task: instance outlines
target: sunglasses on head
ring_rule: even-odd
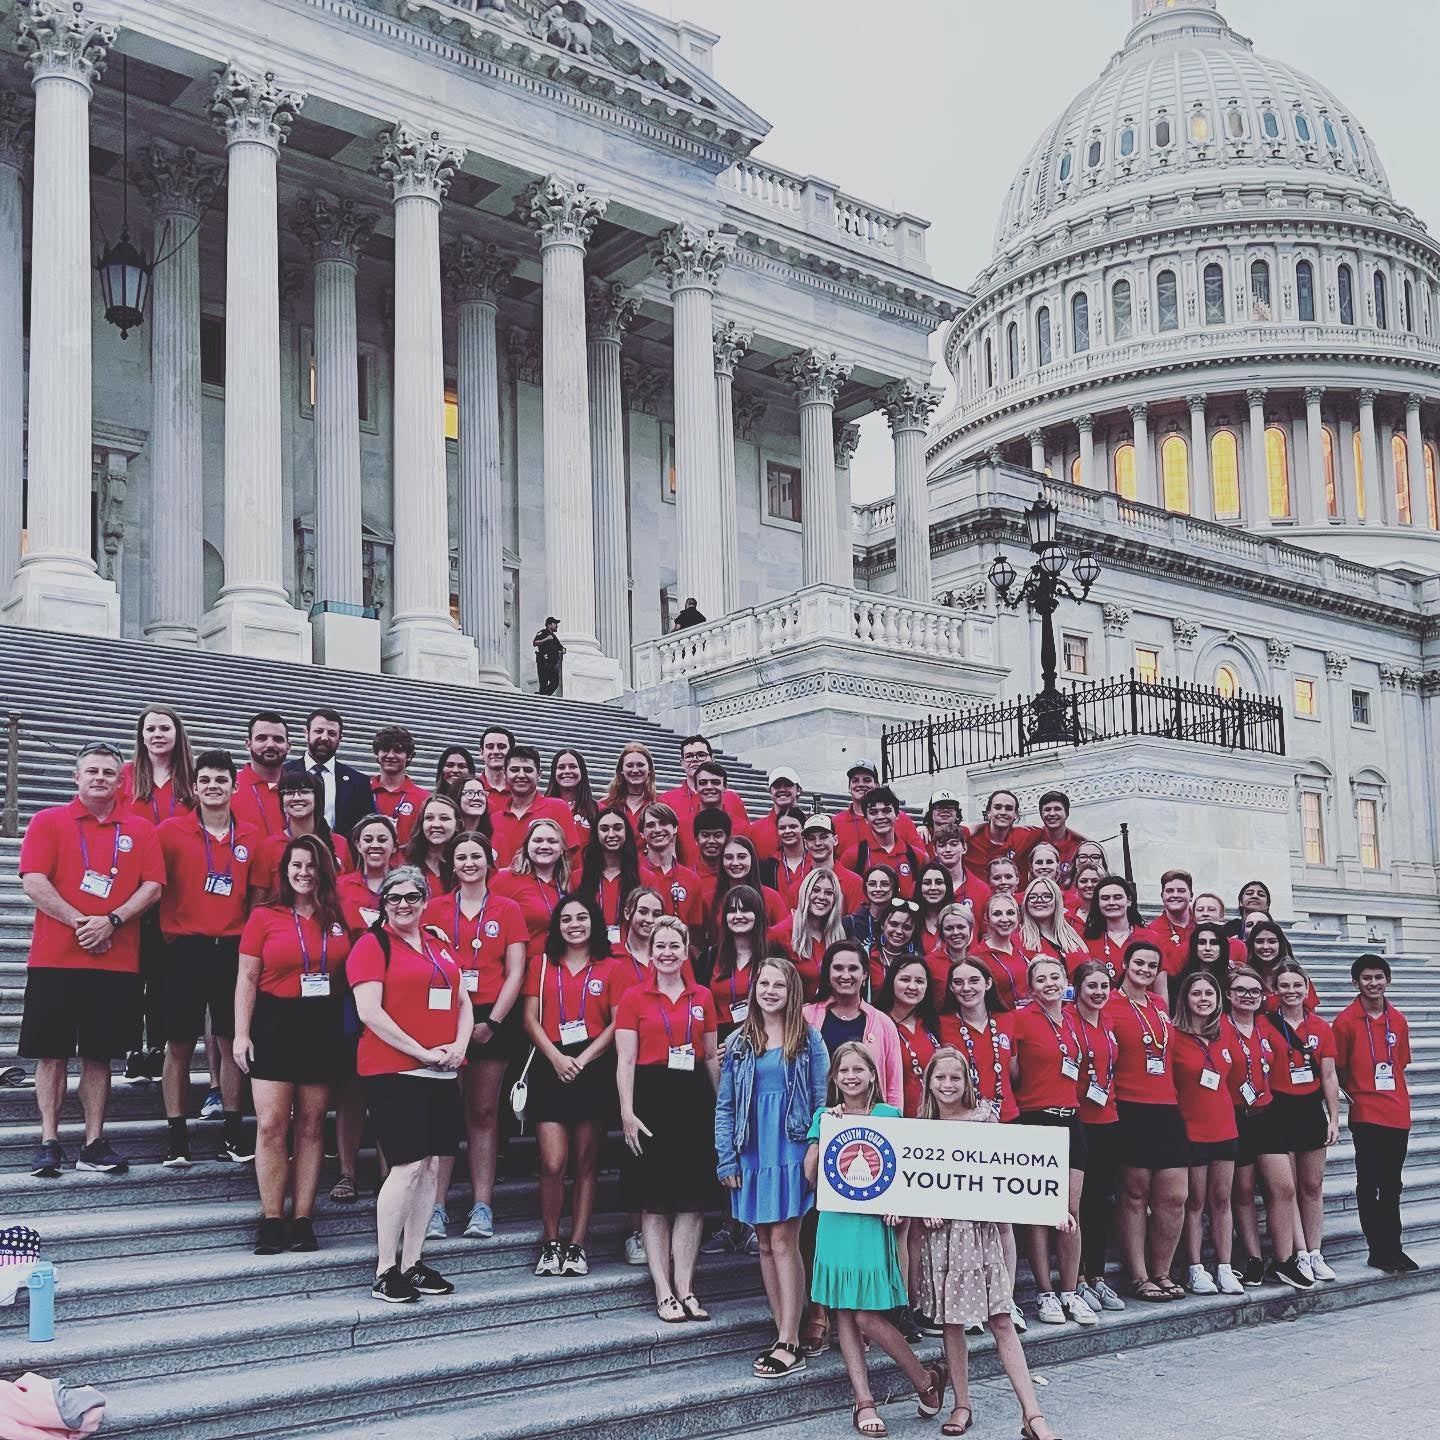
[[[920,906],[916,901],[899,897],[893,897],[888,904],[891,911],[912,914],[919,914]]]

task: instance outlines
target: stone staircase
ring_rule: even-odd
[[[31,1369],[104,1388],[110,1400],[105,1433],[159,1440],[294,1436],[352,1438],[359,1422],[375,1440],[410,1440],[419,1425],[435,1436],[489,1440],[557,1435],[577,1428],[604,1440],[656,1440],[812,1423],[841,1429],[849,1391],[834,1351],[788,1382],[754,1382],[748,1362],[772,1333],[756,1263],[747,1257],[703,1258],[696,1288],[717,1317],[710,1325],[665,1325],[654,1318],[648,1276],[618,1260],[624,1221],[612,1213],[613,1177],[602,1179],[601,1214],[590,1243],[594,1273],[582,1280],[536,1279],[531,1272],[539,1238],[530,1141],[512,1143],[497,1196],[494,1240],[432,1242],[426,1254],[459,1285],[455,1296],[392,1308],[370,1299],[373,1194],[351,1207],[318,1204],[319,1254],[255,1257],[251,1252],[257,1209],[252,1168],[203,1161],[184,1173],[159,1167],[164,1131],[157,1086],[116,1084],[110,1134],[134,1166],[120,1178],[72,1172],[45,1183],[27,1174],[37,1130],[31,1089],[0,1090],[0,1223],[33,1223],[59,1270],[57,1340],[41,1347],[26,1343],[24,1301],[0,1312],[0,1377]],[[370,728],[388,718],[411,726],[427,764],[445,741],[473,739],[491,718],[550,748],[573,742],[606,774],[624,740],[638,735],[653,747],[664,775],[678,775],[678,740],[618,709],[511,695],[462,693],[405,682],[162,652],[136,643],[83,641],[0,630],[0,701],[24,714],[21,813],[66,797],[72,746],[90,732],[125,736],[146,700],[175,699],[201,742],[235,744],[248,711],[271,703],[297,720],[322,697],[345,712],[358,759]],[[1346,1138],[1329,1160],[1326,1252],[1342,1278],[1303,1297],[1277,1287],[1156,1307],[1136,1305],[1090,1329],[1031,1326],[1026,1346],[1035,1367],[1227,1327],[1414,1293],[1440,1282],[1440,969],[1399,959],[1393,996],[1411,1018],[1416,1062],[1410,1071],[1417,1112],[1406,1190],[1407,1247],[1426,1268],[1408,1277],[1368,1271],[1352,1198],[1353,1154]],[[0,1064],[14,1056],[30,915],[15,872],[18,846],[0,841]],[[1322,936],[1294,937],[1331,1014],[1349,994],[1350,945]],[[73,1084],[62,1140],[72,1161],[81,1139]],[[988,1339],[971,1347],[975,1374],[993,1373],[996,1360]],[[212,1154],[219,1124],[195,1126],[195,1154]],[[763,778],[741,768],[735,778],[749,800],[763,798]],[[457,1187],[451,1212],[463,1215],[469,1197]],[[877,1395],[899,1384],[877,1368]],[[362,1187],[369,1191],[370,1156],[362,1157]],[[1033,1315],[1028,1278],[1019,1297]]]

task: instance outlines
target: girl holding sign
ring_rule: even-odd
[[[927,1419],[939,1413],[948,1379],[943,1365],[930,1370],[920,1364],[886,1313],[907,1303],[907,1291],[895,1237],[896,1217],[824,1211],[819,1216],[811,1291],[812,1300],[836,1312],[841,1351],[856,1398],[851,1411],[854,1428],[864,1436],[885,1436],[888,1432],[871,1395],[865,1352],[866,1341],[883,1349],[916,1389],[919,1415]],[[881,1102],[881,1077],[874,1060],[861,1043],[845,1042],[833,1053],[827,1096],[828,1113],[848,1118],[899,1117],[899,1109]],[[813,1187],[818,1175],[820,1126],[827,1109],[821,1108],[814,1113],[804,1165],[806,1179]]]
[[[1022,1412],[1023,1440],[1057,1440],[1043,1416],[1011,1314],[1013,1303],[1013,1271],[1007,1263],[1003,1238],[1009,1227],[986,1221],[926,1219],[921,1252],[921,1291],[918,1298],[925,1310],[943,1324],[944,1346],[949,1372],[955,1384],[955,1407],[940,1432],[947,1436],[963,1436],[973,1425],[973,1411],[968,1402],[968,1358],[965,1327],[988,1326]],[[979,1096],[970,1064],[956,1048],[939,1048],[925,1070],[921,1119],[997,1122],[998,1107]],[[1069,1215],[1060,1232],[1073,1236],[1077,1224]]]

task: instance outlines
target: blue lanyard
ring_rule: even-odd
[[[119,819],[109,822],[114,828],[112,861],[109,873],[114,878],[118,873],[122,831]],[[83,869],[88,872],[91,868],[88,847],[81,821],[77,818],[77,833],[81,854]]]
[[[438,988],[442,986],[449,992],[452,988],[451,983],[439,961],[432,952],[422,932],[421,938],[421,953],[432,964],[432,987]]]
[[[1218,1073],[1218,1068],[1215,1063],[1211,1047],[1211,1042],[1205,1041],[1198,1035],[1190,1032],[1190,1038],[1203,1051],[1206,1066],[1212,1071]]]
[[[1390,1066],[1393,1074],[1393,1033],[1390,1029],[1388,1017],[1388,1001],[1384,1001],[1380,1020],[1385,1029],[1386,1043],[1386,1063]],[[1372,1018],[1364,1010],[1362,1005],[1361,1013],[1365,1023],[1365,1029],[1371,1056],[1373,1073],[1376,1066],[1377,1058],[1373,1041]]]
[[[562,961],[557,963],[557,995],[560,1027],[564,1027],[568,1022],[565,1002],[564,981],[567,971]],[[587,966],[582,979],[581,994],[578,1019],[584,1022],[587,997],[589,992],[589,983],[594,967],[593,960]]]
[[[308,976],[311,970],[310,955],[303,931],[301,919],[297,910],[291,909],[302,959],[302,969],[304,974]],[[329,931],[321,924],[322,940],[319,967],[319,974],[325,977],[328,973],[328,947]]]
[[[657,991],[659,999],[659,1013],[663,1023],[670,1049],[676,1049],[669,1018],[669,1002],[663,994]],[[684,1046],[690,1047],[692,1039],[694,1015],[689,1003],[691,992],[687,989],[682,995],[681,1000],[686,1004],[686,1028]]]
[[[1055,1023],[1041,1005],[1037,1004],[1037,1008],[1054,1034],[1057,1041],[1062,1059],[1068,1059],[1068,1048],[1065,1037],[1076,1041],[1078,1053],[1079,1043],[1069,1023],[1069,1016],[1062,1006],[1062,1019],[1059,1025]]]
[[[462,917],[460,893],[458,887],[454,897],[454,913],[452,931],[452,943],[459,949],[463,949],[461,934],[461,925]],[[483,933],[483,924],[489,896],[488,891],[476,921],[476,935],[477,941]]]
[[[229,823],[228,842],[231,859],[226,870],[222,872],[216,871],[213,856],[212,838],[202,819],[197,821],[205,847],[207,867],[207,873],[222,876],[227,879],[233,878],[233,861],[236,826],[233,816]]]

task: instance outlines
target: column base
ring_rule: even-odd
[[[0,622],[29,628],[110,637],[120,636],[120,610],[117,586],[80,562],[37,559],[18,567],[8,595],[0,608]]]
[[[196,648],[199,644],[199,637],[196,627],[169,622],[145,627],[144,638],[152,643],[175,648]]]
[[[478,686],[483,689],[498,689],[512,691],[519,689],[507,670],[498,667],[486,668],[482,666],[478,674]]]
[[[474,641],[454,627],[432,618],[397,621],[386,633],[382,643],[382,665],[384,673],[450,685],[472,688],[477,685],[478,659]]]
[[[587,701],[604,701],[617,698],[625,689],[621,667],[618,661],[606,655],[597,648],[580,648],[571,640],[563,661],[561,695],[566,698]]]
[[[311,609],[310,620],[314,663],[327,667],[376,674],[381,673],[381,628],[378,618],[372,613],[353,606],[336,609],[327,608],[327,602],[319,602]]]
[[[219,653],[305,664],[311,661],[311,633],[305,615],[282,601],[250,596],[224,597],[223,592],[220,600],[202,619],[199,630],[199,642],[202,648]]]

